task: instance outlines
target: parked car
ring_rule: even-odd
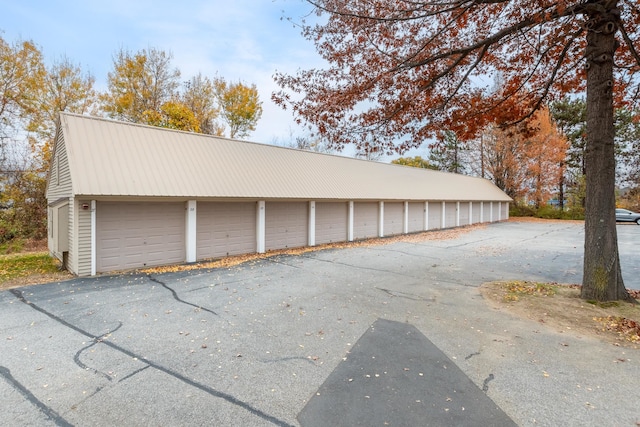
[[[619,222],[636,222],[639,226],[640,224],[640,214],[626,209],[617,208],[616,211],[616,221]]]

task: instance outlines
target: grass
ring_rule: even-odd
[[[44,275],[59,272],[59,265],[58,261],[51,257],[45,252],[37,252],[33,253],[4,255],[0,256],[0,284],[16,279],[34,275]]]
[[[618,301],[607,303],[599,303],[580,299],[580,286],[575,284],[566,285],[555,283],[541,283],[515,280],[506,282],[502,281],[485,283],[481,287],[481,292],[485,298],[495,306],[527,319],[549,326],[561,332],[569,332],[596,337],[614,344],[636,348],[640,345],[640,323],[635,319],[640,319],[640,304]]]
[[[21,239],[13,239],[0,245],[0,290],[16,287],[65,280],[71,278],[71,274],[60,269],[60,262],[56,259],[49,256],[47,249],[47,240]]]

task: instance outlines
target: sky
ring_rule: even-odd
[[[305,131],[296,125],[291,113],[275,105],[271,100],[271,93],[278,89],[272,77],[275,71],[293,73],[297,70],[321,66],[322,62],[312,43],[301,37],[300,29],[291,22],[299,22],[312,11],[311,6],[303,0],[110,0],[106,1],[84,0],[0,0],[0,36],[10,45],[19,40],[31,40],[39,46],[47,64],[66,57],[94,76],[97,90],[106,91],[107,74],[113,69],[113,56],[121,49],[134,53],[144,49],[153,48],[173,53],[173,66],[181,70],[181,80],[186,81],[199,72],[208,77],[220,76],[231,82],[238,81],[257,86],[263,106],[263,116],[248,140],[265,143],[286,142],[291,139],[291,134],[301,135]]]

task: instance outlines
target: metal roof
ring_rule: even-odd
[[[77,196],[120,197],[241,198],[256,199],[355,200],[410,200],[511,201],[509,197],[488,180],[475,177],[311,152],[148,126],[61,112],[59,129],[62,133],[70,170],[73,194]]]

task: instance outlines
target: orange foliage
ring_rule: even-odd
[[[298,120],[317,127],[333,148],[341,149],[348,143],[360,148],[363,141],[374,141],[382,151],[403,151],[418,146],[441,129],[450,129],[462,139],[470,139],[489,123],[508,124],[528,118],[543,105],[566,94],[585,90],[586,24],[598,7],[611,9],[616,2],[571,0],[426,2],[410,0],[307,0],[315,7],[319,24],[303,26],[303,35],[310,40],[329,65],[326,69],[303,70],[294,75],[276,73],[275,79],[282,89],[272,95],[274,101],[285,108],[291,107]],[[615,88],[618,102],[629,101],[638,94],[640,88],[636,73],[640,65],[637,42],[640,31],[640,11],[635,0],[619,0],[619,47],[616,55]]]

